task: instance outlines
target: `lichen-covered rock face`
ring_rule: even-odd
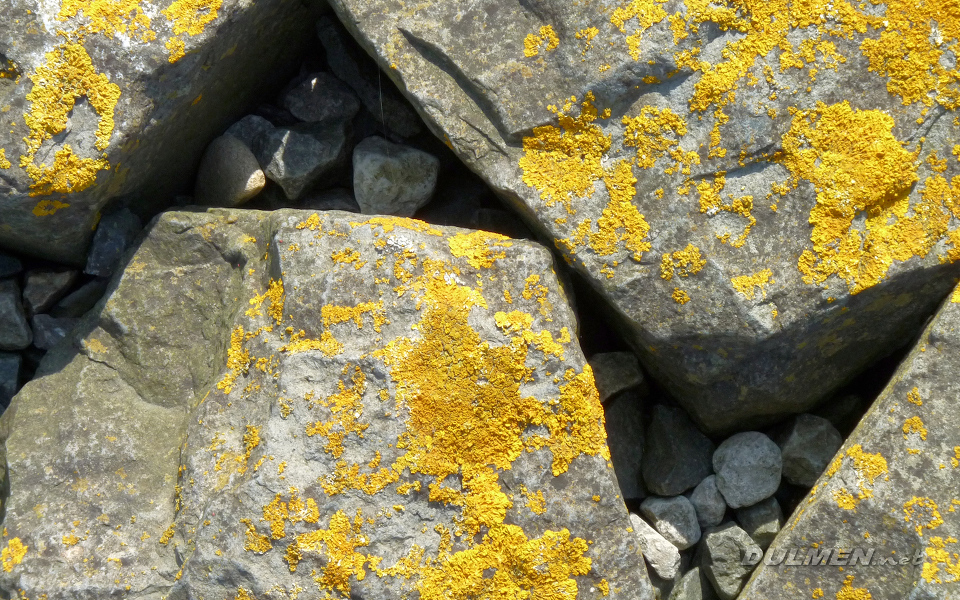
[[[741,596],[741,600],[767,600],[799,597],[892,599],[911,598],[956,598],[960,592],[960,496],[957,483],[960,478],[960,422],[956,402],[960,389],[956,374],[960,368],[960,293],[955,291],[951,300],[946,301],[917,344],[824,473],[765,554],[769,565],[761,564]]]
[[[958,216],[955,144],[960,128],[954,113],[960,94],[955,54],[960,51],[960,24],[955,13],[910,0],[809,2],[794,0],[641,0],[424,2],[331,0],[341,18],[418,107],[431,129],[520,211],[608,298],[630,330],[634,346],[647,366],[677,396],[703,428],[716,433],[746,428],[806,409],[916,329],[947,292],[957,268]]]
[[[285,69],[310,40],[315,3],[288,0],[70,0],[9,0],[0,5],[0,21],[8,25],[0,33],[0,245],[61,262],[80,264],[101,208],[112,198],[124,196],[129,205],[148,213],[179,191],[186,191],[205,147],[261,93],[285,74]]]
[[[7,499],[0,590],[59,598],[284,598],[303,592],[329,598],[455,600],[502,597],[652,599],[651,588],[609,458],[601,407],[591,371],[573,337],[574,318],[552,269],[551,254],[534,243],[404,219],[286,210],[269,213],[216,209],[206,213],[167,213],[157,220],[104,302],[78,329],[75,356],[61,345],[4,416],[11,496]]]

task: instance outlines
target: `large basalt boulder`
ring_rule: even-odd
[[[648,370],[673,392],[703,428],[714,434],[748,428],[805,410],[916,331],[953,284],[960,212],[954,178],[960,171],[952,151],[960,129],[953,112],[958,100],[956,52],[960,52],[956,15],[930,4],[891,0],[883,4],[839,0],[829,4],[782,0],[774,2],[584,1],[505,2],[501,0],[421,3],[414,12],[401,0],[331,0],[340,18],[418,108],[430,128],[564,254],[610,302]]]
[[[960,387],[956,375],[960,366],[960,295],[957,291],[947,300],[887,386],[846,442],[766,552],[766,557],[741,595],[740,600],[772,600],[801,597],[896,599],[955,598],[960,594],[960,497],[957,483],[960,478],[960,418],[956,403]]]
[[[67,0],[52,3],[35,0],[8,0],[0,6],[0,68],[0,246],[62,262],[80,265],[101,209],[112,199],[122,197],[125,205],[144,215],[169,202],[175,193],[188,191],[204,148],[266,90],[283,82],[293,61],[309,43],[323,0],[257,0]]]
[[[167,213],[158,218],[98,309],[82,319],[71,346],[62,344],[43,360],[38,377],[24,388],[2,419],[9,476],[0,588],[5,594],[62,598],[267,598],[281,590],[361,600],[539,597],[650,599],[653,594],[609,458],[599,399],[589,366],[571,334],[575,320],[552,268],[551,254],[535,243],[404,219],[286,210],[267,213],[212,208],[208,213]]]

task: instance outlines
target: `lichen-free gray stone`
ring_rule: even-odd
[[[843,440],[841,435],[828,419],[809,414],[801,414],[791,420],[786,429],[776,440],[781,450],[783,466],[783,477],[791,484],[812,487],[842,444]]]
[[[281,105],[298,119],[307,122],[340,122],[353,120],[360,108],[358,99],[350,87],[329,73],[318,73],[309,76],[298,85],[284,95]]]
[[[255,155],[245,143],[229,134],[225,134],[213,140],[207,148],[201,160],[194,191],[194,203],[207,206],[234,207],[247,202],[258,194],[266,184],[266,179]]]
[[[732,523],[728,523],[707,531],[703,536],[700,549],[701,557],[701,567],[721,600],[735,600],[752,569],[742,563],[745,555],[758,556],[763,552],[744,530]]]
[[[22,360],[20,354],[14,353],[0,352],[0,407],[6,407],[19,388],[19,377]]]
[[[54,317],[79,318],[94,307],[103,296],[107,288],[108,280],[104,279],[94,279],[81,286],[58,302],[48,313]]]
[[[638,536],[643,555],[647,563],[660,578],[667,580],[671,580],[677,576],[681,562],[681,557],[677,547],[665,538],[638,515],[630,514],[630,520],[634,533]]]
[[[688,498],[696,511],[698,521],[702,529],[718,526],[722,523],[727,509],[726,503],[716,484],[716,475],[709,475],[695,487]]]
[[[681,408],[672,406],[657,405],[653,408],[645,446],[645,459],[643,465],[643,478],[648,490],[656,495],[669,496],[680,494],[695,486],[711,473],[711,461],[716,446],[694,425]]]
[[[431,200],[436,185],[439,168],[439,162],[437,158],[427,153],[411,147],[392,143],[378,136],[371,136],[361,141],[353,151],[354,192],[362,213],[404,216],[409,217]]]
[[[736,509],[736,519],[741,528],[748,534],[761,549],[766,550],[773,541],[783,524],[784,517],[778,501],[773,496],[753,505]]]
[[[20,350],[29,346],[32,340],[32,334],[22,305],[20,288],[15,280],[0,280],[0,350]]]
[[[648,497],[641,503],[639,508],[640,512],[663,537],[675,545],[680,551],[691,547],[697,543],[701,536],[701,532],[694,507],[684,495],[673,497]]]
[[[642,483],[641,466],[643,462],[644,435],[642,399],[638,395],[628,391],[604,406],[606,430],[612,461],[622,495],[625,499],[643,498],[646,494]]]
[[[699,567],[695,566],[684,574],[674,587],[667,600],[715,600],[716,596],[712,586]]]
[[[139,218],[128,209],[125,208],[104,216],[98,224],[87,258],[84,273],[100,277],[110,277],[119,266],[124,253],[135,239],[142,229],[142,224]]]
[[[780,484],[782,468],[782,461],[779,447],[767,436],[759,432],[742,432],[725,439],[712,455],[713,468],[717,476],[716,485],[728,505],[734,509],[755,504],[775,493]]]
[[[64,296],[79,276],[78,272],[74,270],[59,270],[41,269],[28,272],[25,278],[25,284],[23,292],[23,303],[26,314],[30,316],[45,312]]]
[[[623,391],[634,388],[644,388],[645,380],[635,354],[631,352],[608,352],[594,354],[589,361],[593,371],[602,403],[607,401]]]
[[[336,182],[336,176],[346,163],[348,142],[346,128],[349,124],[342,123],[307,123],[271,129],[257,137],[254,152],[266,176],[280,186],[289,200],[296,200],[315,187],[331,187]]]
[[[30,322],[33,333],[33,345],[42,350],[49,350],[53,348],[63,340],[77,324],[78,320],[73,318],[56,318],[46,314],[40,314],[31,318]]]

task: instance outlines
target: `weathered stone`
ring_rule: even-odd
[[[77,318],[81,317],[94,307],[103,296],[107,288],[107,279],[93,279],[59,301],[49,312],[51,316],[59,318]]]
[[[0,591],[50,599],[124,597],[258,597],[270,590],[317,590],[321,595],[370,600],[534,595],[560,589],[583,600],[653,598],[637,541],[615,483],[602,426],[602,410],[589,368],[570,331],[574,320],[557,284],[550,252],[532,243],[402,219],[284,210],[267,213],[214,209],[204,213],[165,213],[156,220],[125,271],[114,279],[101,310],[85,317],[74,336],[44,357],[39,376],[23,389],[2,419],[10,478],[3,541],[12,570],[0,572]],[[62,556],[71,552],[90,559],[86,571]],[[121,559],[124,578],[108,558]]]
[[[309,77],[283,96],[282,106],[298,119],[307,122],[329,122],[336,123],[353,120],[359,110],[359,101],[349,86],[329,73],[317,73]]]
[[[336,183],[333,175],[343,168],[347,159],[347,136],[344,123],[329,124],[302,124],[272,129],[258,137],[254,151],[267,177],[281,186],[286,197],[291,200],[295,200],[315,187],[328,187]]]
[[[32,334],[22,305],[19,285],[13,280],[0,280],[0,350],[20,350],[29,346],[32,340]]]
[[[639,516],[631,513],[630,518],[632,528],[639,540],[643,555],[647,563],[660,578],[670,580],[676,577],[679,571],[681,560],[679,551],[675,545],[671,543]]]
[[[53,348],[63,340],[73,329],[77,325],[78,319],[70,318],[57,318],[43,314],[33,316],[30,321],[33,334],[33,345],[42,350],[49,350]]]
[[[415,105],[432,131],[449,142],[458,156],[541,231],[612,305],[646,370],[672,392],[705,432],[726,434],[767,424],[811,408],[858,372],[911,337],[960,275],[953,246],[959,213],[948,190],[960,164],[948,159],[960,134],[960,123],[949,117],[957,101],[939,82],[960,77],[951,47],[960,53],[960,39],[933,5],[895,0],[882,4],[837,0],[830,4],[799,2],[722,3],[565,1],[511,2],[484,0],[433,2],[411,11],[402,0],[330,0],[343,22]],[[830,57],[806,49],[829,46]]]
[[[226,130],[225,135],[229,135],[241,141],[253,152],[258,146],[260,138],[269,135],[276,129],[272,123],[263,117],[256,115],[247,115],[233,124]]]
[[[641,513],[661,535],[676,546],[680,550],[684,550],[696,544],[701,536],[701,532],[694,507],[685,496],[665,497],[649,497],[642,502],[639,508]]]
[[[411,147],[391,143],[378,136],[371,136],[361,141],[354,150],[353,157],[354,181],[354,194],[363,214],[382,214],[402,216],[411,216],[420,208],[429,202],[433,194],[437,179],[439,162],[434,156]]]
[[[112,199],[142,215],[166,206],[175,195],[192,187],[192,176],[207,144],[267,89],[280,86],[290,75],[288,66],[311,42],[314,21],[324,4],[318,1],[260,0],[177,1],[161,0],[42,2],[38,0],[8,0],[0,7],[0,46],[0,247],[82,267],[96,222]]]
[[[80,274],[74,270],[59,270],[39,269],[27,273],[22,298],[25,311],[28,316],[45,312],[64,296]]]
[[[19,377],[22,360],[20,354],[12,353],[0,352],[0,407],[5,408],[16,393],[19,387]]]
[[[827,419],[809,414],[801,414],[794,418],[777,440],[781,452],[783,467],[783,477],[792,484],[811,487],[823,472],[843,442],[842,436]]]
[[[782,469],[782,461],[779,448],[770,438],[759,432],[742,432],[728,438],[717,448],[713,455],[713,468],[717,475],[716,484],[728,506],[734,509],[755,504],[773,495],[780,484]]]
[[[745,531],[731,522],[716,528],[708,530],[703,536],[701,544],[701,567],[721,600],[735,600],[752,568],[743,564],[745,556],[758,556],[762,554],[761,550]]]
[[[641,467],[643,463],[644,433],[642,409],[642,399],[633,393],[627,393],[604,406],[607,437],[612,460],[622,496],[627,499],[642,498],[646,495],[642,483]]]
[[[594,354],[590,360],[600,396],[601,402],[605,402],[614,396],[625,390],[635,388],[645,389],[645,382],[644,377],[635,354],[631,352],[609,352]]]
[[[773,541],[783,524],[783,513],[776,498],[770,497],[756,504],[746,507],[740,508],[735,511],[737,521],[742,529],[744,529],[761,549],[766,550]]]
[[[19,274],[23,268],[21,261],[16,258],[0,252],[0,279],[10,277]]]
[[[309,194],[301,201],[297,204],[298,209],[319,211],[338,210],[356,213],[360,213],[360,208],[350,191],[344,188],[334,188]]]
[[[798,555],[777,565],[760,565],[743,593],[742,600],[766,600],[783,597],[782,589],[822,590],[825,598],[871,598],[877,600],[933,598],[955,598],[960,591],[960,574],[957,570],[960,532],[957,485],[960,462],[960,414],[957,410],[957,399],[960,394],[960,293],[955,292],[944,304],[851,435],[847,439],[806,500],[802,502],[766,555],[775,559],[794,549]]]
[[[727,507],[726,503],[716,484],[716,475],[710,475],[695,487],[689,497],[690,502],[694,506],[700,526],[704,529],[717,526],[721,524],[726,513]]]
[[[266,179],[254,154],[244,142],[230,135],[224,135],[213,140],[207,148],[201,161],[194,190],[194,200],[197,205],[231,207],[241,205],[254,197],[263,189]]]
[[[140,232],[142,225],[139,218],[126,208],[103,217],[99,223],[91,245],[84,272],[88,274],[100,277],[110,277],[119,266],[124,253]]]
[[[686,572],[674,587],[670,595],[668,600],[714,600],[716,596],[711,584],[706,578],[699,567],[695,567]]]
[[[343,30],[343,26],[335,20],[327,17],[323,17],[317,22],[316,31],[326,53],[328,65],[337,78],[346,83],[354,90],[369,114],[386,127],[400,136],[406,138],[416,135],[421,129],[420,119],[416,113],[396,90],[393,81],[383,75],[369,57],[354,49],[354,43]]]
[[[653,407],[652,416],[647,432],[643,470],[643,477],[649,491],[662,496],[670,496],[680,494],[695,486],[711,473],[711,461],[715,448],[713,444],[690,420],[681,408],[663,405],[657,405]]]

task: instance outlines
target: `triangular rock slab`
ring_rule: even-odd
[[[782,598],[870,598],[880,600],[960,597],[960,415],[956,409],[960,387],[956,376],[960,367],[960,289],[947,300],[887,386],[837,454],[832,463],[765,553],[768,565],[761,564],[739,598],[743,600],[772,600]],[[798,561],[807,565],[786,565]]]
[[[478,0],[467,3],[423,2],[413,11],[402,1],[331,0],[342,21],[412,101],[436,135],[545,235],[613,306],[644,365],[674,394],[703,429],[717,434],[754,427],[807,409],[919,328],[950,288],[960,212],[953,181],[960,171],[952,153],[958,135],[956,86],[957,66],[934,57],[960,51],[955,19],[929,4],[895,0],[880,5],[843,0],[828,5],[797,2],[563,1],[513,2]]]
[[[119,588],[148,576],[166,583],[168,597],[282,598],[299,592],[338,599],[473,598],[504,591],[585,599],[652,598],[652,592],[609,459],[600,404],[590,370],[575,340],[574,317],[552,270],[551,254],[534,243],[403,219],[295,211],[265,213],[217,210],[206,213],[167,213],[156,222],[106,305],[134,309],[145,301],[178,323],[124,321],[125,328],[95,330],[80,345],[108,354],[132,331],[151,337],[159,349],[186,333],[211,339],[218,372],[194,377],[197,393],[181,395],[179,419],[142,442],[144,452],[165,450],[165,479],[154,476],[160,510],[140,538],[125,511],[136,510],[106,476],[96,491],[117,504],[129,556]],[[11,548],[11,571],[3,574],[7,588],[52,594],[39,574],[52,571],[79,590],[83,585],[57,557],[74,547],[112,578],[111,562],[83,539],[68,548],[48,530],[39,531],[31,505],[45,488],[34,483],[28,495],[17,490],[46,463],[24,446],[15,420],[7,446],[12,485],[3,547]],[[204,317],[183,312],[140,277],[151,272],[149,248],[161,248],[184,261],[162,271],[184,285],[219,291]],[[188,267],[211,260],[182,244],[185,238],[214,252],[227,286]],[[62,370],[27,386],[33,391],[51,378],[70,382],[74,362],[104,366],[82,354]],[[15,401],[21,416],[28,401],[43,406],[52,400],[23,393]],[[59,487],[68,516],[75,489]],[[78,514],[82,529],[95,529],[95,515]],[[99,430],[108,426],[103,419],[76,425]],[[101,406],[109,401],[92,393],[89,402]],[[37,418],[41,433],[56,425]],[[102,535],[113,536],[115,519]]]

